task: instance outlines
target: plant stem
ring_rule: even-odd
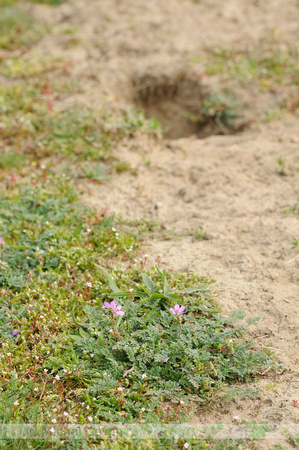
[[[182,326],[180,318],[178,318],[179,324],[179,331],[178,336],[180,340],[181,334],[181,328]]]
[[[119,341],[120,339],[121,341],[122,337],[119,332],[116,325],[114,318],[113,313],[111,313],[111,316],[114,326],[116,332],[119,337]]]

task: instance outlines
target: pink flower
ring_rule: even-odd
[[[169,359],[170,358],[166,358],[161,361],[165,363],[169,360]]]
[[[175,308],[170,308],[170,312],[174,315],[178,315],[182,314],[185,308],[185,306],[181,306],[181,308],[178,304],[173,307]]]
[[[3,239],[4,238],[0,237],[0,244],[2,244]]]
[[[103,307],[108,309],[112,309],[112,312],[115,314],[122,316],[125,314],[123,311],[121,311],[122,306],[117,304],[115,301],[111,301],[110,305],[108,302],[105,302],[103,306]]]

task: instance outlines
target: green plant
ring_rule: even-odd
[[[133,274],[138,276],[136,281],[131,281],[127,289],[122,290],[118,288],[113,278],[105,271],[108,282],[112,292],[102,294],[103,301],[112,299],[121,306],[125,314],[116,320],[117,334],[111,330],[111,321],[103,308],[83,307],[87,318],[79,323],[73,315],[74,320],[80,331],[72,336],[74,347],[86,380],[88,397],[98,396],[94,406],[97,411],[96,416],[98,420],[128,422],[136,420],[142,415],[142,420],[154,422],[176,420],[184,411],[182,400],[189,401],[193,399],[203,404],[226,382],[230,383],[236,379],[248,380],[269,364],[270,360],[266,355],[250,350],[251,344],[241,339],[246,330],[243,324],[232,325],[245,317],[241,312],[232,312],[228,319],[224,319],[214,306],[201,297],[202,286],[198,285],[171,290],[165,275],[156,267],[156,273],[152,272],[152,279],[147,272]],[[178,322],[171,311],[174,304],[178,302],[186,307],[185,311],[179,310]],[[165,401],[174,403],[179,401],[179,407],[172,409],[167,413],[163,407]]]
[[[155,134],[159,136],[163,135],[163,131],[160,124],[157,119],[153,118],[147,119],[146,118],[143,111],[141,110],[130,109],[125,113],[124,118],[124,122],[121,126],[123,130],[131,135],[135,131],[139,129],[141,130],[153,132]]]
[[[285,209],[285,213],[288,214],[295,214],[299,212],[299,195],[297,199],[297,201],[293,204],[295,205],[289,206],[289,207]]]
[[[144,152],[141,153],[142,161],[145,167],[149,167],[151,166],[151,162],[150,158],[147,158]]]
[[[286,162],[284,158],[282,157],[278,157],[276,160],[278,164],[279,168],[278,166],[277,173],[280,175],[286,175],[286,171],[285,173],[286,167]]]
[[[126,172],[128,171],[132,173],[136,174],[136,169],[133,169],[130,163],[125,161],[118,161],[113,164],[113,168],[117,173]]]
[[[272,121],[273,120],[278,120],[282,119],[282,118],[286,112],[286,111],[283,107],[278,105],[279,106],[274,106],[274,107],[266,111],[263,120],[263,122],[267,123]]]
[[[189,235],[194,237],[197,240],[204,240],[206,237],[206,233],[204,227],[200,226],[197,227],[193,229],[189,229],[188,232]]]
[[[71,250],[74,242],[87,243],[86,251],[89,255],[89,249],[100,248],[103,255],[114,254],[118,253],[121,248],[129,248],[133,245],[135,239],[133,235],[127,237],[118,235],[106,230],[113,225],[113,217],[104,218],[93,225],[93,231],[97,230],[97,236],[92,235],[88,221],[93,214],[90,210],[79,203],[75,202],[76,195],[71,185],[67,186],[70,180],[62,181],[55,179],[56,187],[51,189],[48,181],[47,175],[44,179],[44,186],[24,188],[21,192],[15,194],[13,202],[9,196],[0,198],[0,217],[3,236],[8,236],[4,239],[2,261],[2,270],[0,276],[0,285],[8,286],[21,290],[26,284],[27,278],[36,275],[42,280],[55,280],[65,263],[64,249],[69,245]],[[69,263],[81,253],[74,250],[69,256]],[[76,267],[80,267],[78,261]],[[87,267],[92,263],[88,262]]]
[[[232,127],[233,129],[234,121],[240,115],[237,111],[237,107],[235,99],[232,93],[223,91],[224,92],[219,91],[214,93],[213,95],[203,100],[203,106],[201,112],[206,119],[214,121],[219,128],[222,132],[227,133]]]
[[[21,84],[10,86],[3,86],[0,90],[0,113],[2,138],[7,141],[7,152],[12,155],[26,154],[27,158],[34,159],[51,158],[55,157],[69,159],[76,162],[86,160],[115,162],[117,167],[121,169],[127,168],[114,158],[112,152],[113,146],[122,139],[132,136],[138,131],[145,133],[153,133],[139,120],[128,121],[127,116],[121,116],[121,120],[116,120],[104,111],[95,111],[90,108],[79,105],[63,110],[56,110],[53,99],[58,97],[48,84],[43,84],[36,81],[25,86]],[[99,169],[92,169],[95,177],[102,177]],[[57,85],[57,89],[64,89]]]
[[[99,183],[101,183],[104,181],[108,180],[108,177],[105,172],[105,167],[100,165],[94,166],[96,167],[92,167],[89,165],[84,165],[83,168],[84,173],[87,178],[95,181]]]
[[[266,434],[267,431],[271,430],[272,426],[273,425],[268,424],[268,422],[264,422],[263,424],[257,424],[256,421],[252,421],[244,424],[247,429],[248,427],[249,433],[248,437],[253,440],[257,440],[265,438]]]
[[[14,152],[13,150],[9,149],[7,150],[3,150],[0,154],[0,169],[2,170],[6,170],[12,168],[18,168],[25,165],[26,159],[27,161],[26,155],[23,154],[18,152]]]
[[[299,433],[293,433],[295,434],[289,433],[288,440],[292,445],[297,446],[299,445]]]
[[[221,74],[227,79],[232,78],[236,79],[241,82],[259,80],[261,87],[270,88],[277,84],[287,85],[289,84],[298,85],[299,80],[298,75],[298,47],[290,47],[286,50],[268,49],[266,51],[262,49],[254,49],[248,48],[241,51],[237,51],[229,48],[219,47],[215,49],[203,58],[207,64],[206,73],[210,75]]]
[[[60,5],[66,1],[67,0],[28,0],[35,3],[39,3],[48,5],[52,6],[56,6]]]

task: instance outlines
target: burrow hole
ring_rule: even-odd
[[[165,131],[165,137],[172,139],[176,139],[188,137],[194,135],[201,139],[212,135],[223,134],[231,134],[240,131],[242,127],[237,126],[234,121],[238,116],[233,100],[230,95],[223,92],[213,92],[196,77],[180,73],[175,75],[164,75],[146,74],[138,77],[133,80],[134,103],[138,108],[143,110],[146,118],[156,118],[159,122]]]

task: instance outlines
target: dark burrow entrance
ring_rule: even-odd
[[[200,138],[218,134],[229,134],[241,131],[241,127],[236,125],[235,120],[240,116],[237,103],[231,93],[224,91],[217,91],[213,92],[196,77],[183,73],[179,73],[174,76],[164,75],[145,74],[133,80],[134,94],[133,101],[138,108],[143,110],[147,118],[156,118],[159,122],[165,131],[165,136],[171,139],[175,139],[182,138],[194,135]]]

